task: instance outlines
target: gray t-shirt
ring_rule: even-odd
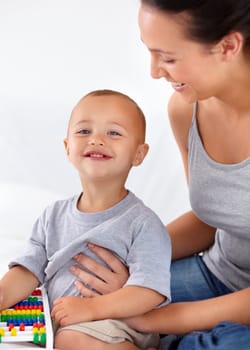
[[[203,146],[199,133],[196,116],[196,109],[197,105],[195,105],[194,116],[189,136],[189,158],[190,202],[193,209],[197,216],[203,221],[216,228],[217,228],[214,245],[208,250],[204,252],[203,259],[208,268],[229,288],[234,291],[242,289],[250,286],[250,158],[236,164],[224,164],[214,161],[207,153]]]
[[[170,239],[163,224],[155,213],[143,204],[133,193],[129,192],[123,200],[114,206],[102,212],[94,213],[88,213],[80,212],[77,208],[78,196],[56,202],[47,208],[35,223],[25,254],[11,262],[8,266],[22,265],[34,273],[41,283],[47,285],[50,306],[57,297],[69,295],[79,295],[74,285],[75,277],[69,270],[70,266],[76,264],[72,257],[81,252],[105,264],[89,251],[86,243],[91,242],[107,248],[113,252],[128,266],[130,275],[126,285],[133,285],[145,287],[158,291],[167,298],[166,303],[170,301],[170,276],[171,246]]]

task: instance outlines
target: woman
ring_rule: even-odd
[[[181,153],[188,183],[192,210],[166,226],[171,236],[173,249],[172,276],[172,304],[163,308],[155,310],[143,316],[127,321],[142,332],[158,332],[177,336],[162,338],[162,349],[229,349],[250,349],[250,167],[250,78],[250,0],[196,0],[191,1],[175,0],[142,0],[139,12],[139,24],[142,40],[150,52],[151,58],[151,74],[153,78],[164,78],[171,83],[175,91],[169,102],[168,112],[172,128]],[[112,273],[83,256],[77,258],[80,263],[102,279],[97,279],[76,268],[73,273],[101,293],[107,293],[123,284],[127,277],[126,269],[108,252],[91,244],[91,249],[111,266]],[[86,295],[95,295],[78,282],[78,288]]]

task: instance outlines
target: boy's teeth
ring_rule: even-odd
[[[104,156],[101,154],[91,154],[92,157],[102,158]]]

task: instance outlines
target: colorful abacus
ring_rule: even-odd
[[[21,342],[32,342],[35,344],[51,349],[53,348],[53,335],[49,310],[47,296],[44,288],[38,288],[25,300],[18,303],[11,308],[4,310],[0,312],[0,343]]]

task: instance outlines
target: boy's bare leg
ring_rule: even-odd
[[[135,345],[128,341],[120,343],[110,344],[102,341],[86,334],[75,331],[66,330],[58,333],[55,338],[55,348],[58,350],[116,350],[140,350]]]

